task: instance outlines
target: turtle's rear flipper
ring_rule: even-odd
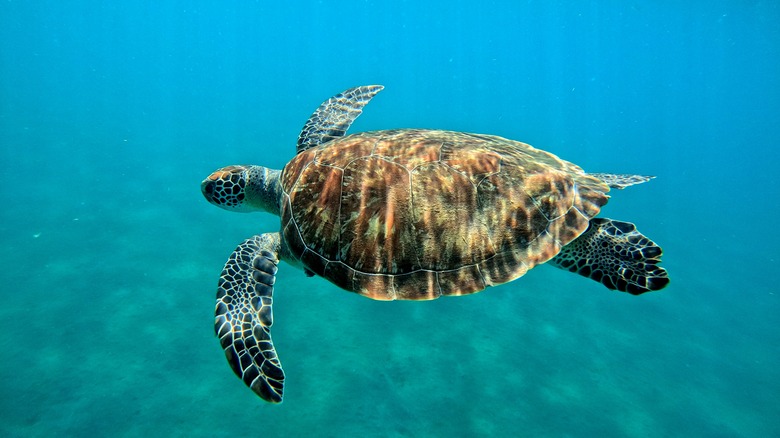
[[[611,188],[620,189],[634,185],[644,183],[656,177],[653,176],[638,175],[628,174],[618,174],[596,173],[589,173],[588,175],[598,178]]]
[[[239,245],[226,262],[219,281],[215,317],[215,329],[230,365],[234,371],[254,392],[267,401],[277,403],[282,401],[284,374],[271,339],[273,288],[277,267],[280,244],[279,233],[268,233],[248,239]]]
[[[610,289],[615,289],[635,295],[664,288],[669,282],[667,271],[658,265],[661,261],[662,249],[649,239],[637,231],[634,224],[602,218],[595,218],[590,221],[588,229],[576,239],[562,248],[561,252],[549,262],[562,269],[577,273],[600,282]]]

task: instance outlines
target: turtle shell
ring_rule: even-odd
[[[463,295],[516,279],[536,265],[550,260],[566,245],[586,230],[589,222],[607,201],[608,186],[583,172],[580,167],[526,144],[494,136],[432,130],[390,130],[352,134],[303,151],[285,166],[281,177],[282,191],[281,210],[282,234],[288,254],[300,260],[304,267],[343,288],[376,299],[432,299],[442,295]]]

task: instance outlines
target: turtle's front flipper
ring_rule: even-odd
[[[273,290],[280,248],[280,238],[278,233],[268,233],[248,239],[239,245],[229,258],[220,277],[217,296],[215,319],[215,329],[230,365],[234,371],[254,392],[267,401],[277,403],[282,402],[284,375],[271,338]]]
[[[595,218],[590,221],[588,229],[576,239],[562,248],[561,252],[550,261],[554,266],[585,276],[600,282],[610,289],[615,289],[635,295],[664,288],[669,282],[667,271],[658,265],[661,261],[662,249],[649,239],[637,231],[634,224],[602,218]]]
[[[369,85],[350,88],[334,96],[322,103],[318,109],[312,114],[300,132],[297,144],[297,152],[300,153],[308,149],[330,141],[336,138],[343,137],[352,123],[362,112],[363,107],[379,92],[385,87],[378,85]]]
[[[646,182],[656,177],[650,176],[626,174],[617,174],[595,173],[589,173],[588,175],[592,176],[601,180],[611,188],[620,189],[630,186]]]

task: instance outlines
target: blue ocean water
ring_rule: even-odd
[[[599,1],[429,1],[174,2],[10,1],[0,3],[0,203],[0,286],[0,433],[4,436],[652,436],[780,436],[780,294],[778,290],[778,140],[780,126],[780,5],[772,1]],[[213,332],[214,297],[219,270],[235,245],[250,235],[278,229],[278,218],[263,214],[234,214],[216,209],[202,198],[198,183],[214,169],[228,164],[255,163],[280,169],[293,155],[299,129],[321,101],[350,86],[375,83],[387,86],[353,126],[352,132],[401,127],[437,128],[502,135],[546,149],[591,171],[654,174],[653,182],[615,193],[602,215],[637,223],[640,230],[663,246],[672,284],[665,290],[635,297],[608,291],[596,283],[543,265],[515,282],[466,297],[423,302],[376,302],[340,290],[287,265],[281,265],[276,288],[274,340],[288,376],[284,404],[270,405],[257,398],[230,370]]]

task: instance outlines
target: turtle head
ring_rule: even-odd
[[[226,210],[240,212],[267,211],[278,215],[281,190],[279,179],[281,171],[266,168],[261,166],[235,165],[221,168],[209,175],[201,184],[201,190],[206,199],[211,203]]]

